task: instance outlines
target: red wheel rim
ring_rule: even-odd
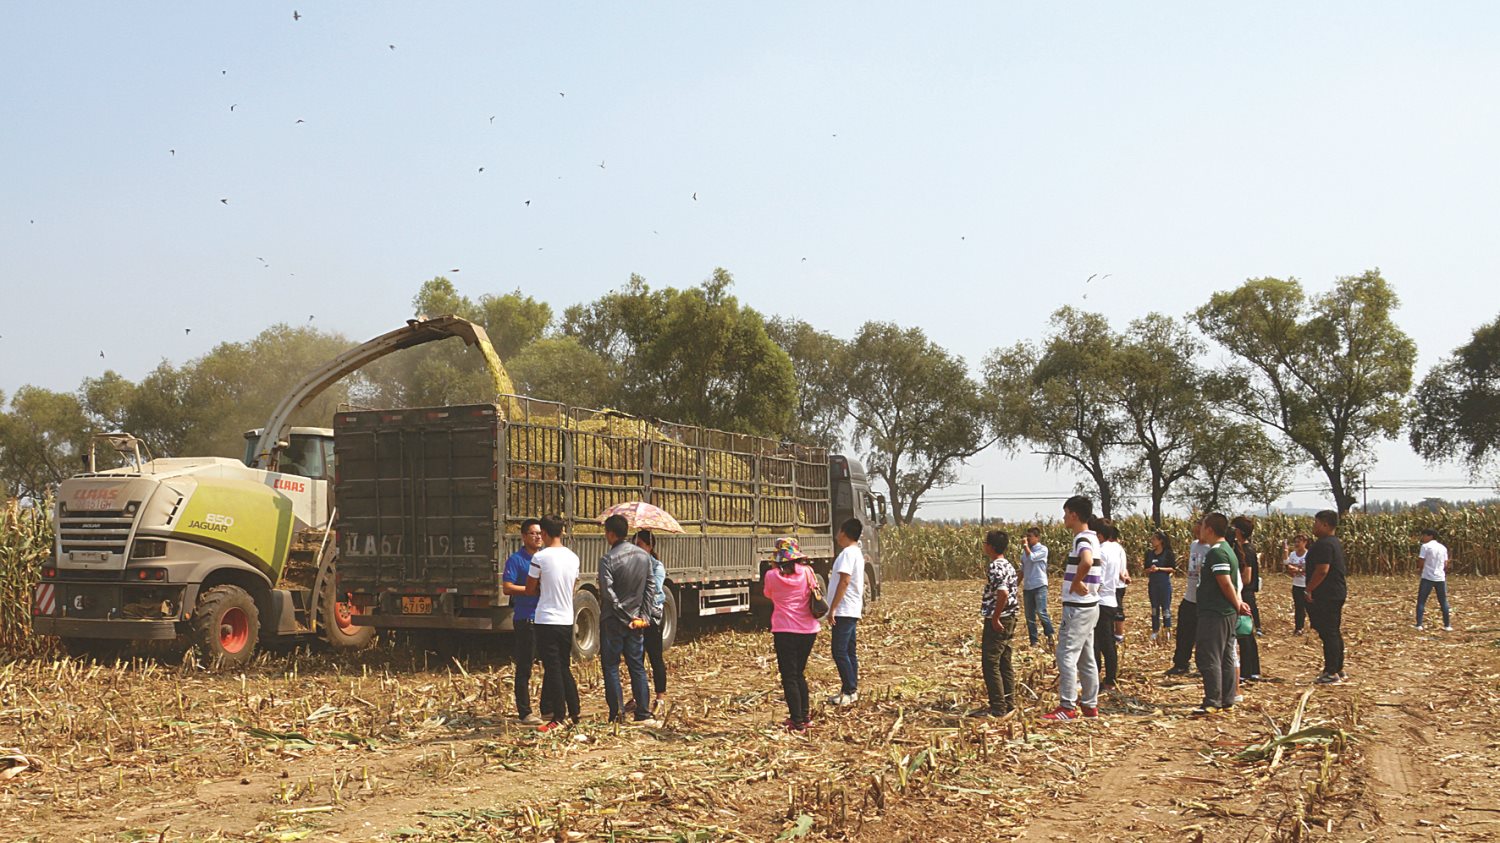
[[[249,619],[244,610],[238,607],[231,607],[222,614],[220,623],[219,632],[221,649],[227,653],[237,653],[243,650],[249,639]]]
[[[340,601],[334,604],[334,618],[336,626],[342,631],[349,632],[354,626],[352,618],[359,613],[359,608],[352,603]]]

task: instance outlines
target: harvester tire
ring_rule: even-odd
[[[354,625],[352,618],[360,613],[358,607],[351,602],[340,601],[336,588],[337,578],[331,569],[325,577],[319,602],[320,620],[323,636],[332,648],[343,650],[360,650],[368,648],[374,643],[377,631],[375,627]]]
[[[210,668],[231,669],[245,665],[254,657],[260,626],[257,607],[250,595],[242,588],[232,585],[219,585],[205,591],[199,596],[192,621],[191,640],[200,660]]]

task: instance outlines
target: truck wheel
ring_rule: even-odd
[[[880,584],[876,578],[874,570],[872,566],[866,566],[865,573],[865,580],[863,594],[863,602],[864,606],[868,607],[870,603],[879,598],[879,592]]]
[[[665,588],[665,597],[662,609],[661,629],[663,650],[669,649],[673,646],[679,627],[679,610],[676,593],[672,588]]]
[[[573,658],[576,662],[598,657],[600,646],[600,625],[601,611],[599,602],[593,594],[587,591],[577,591],[574,596],[574,606],[575,614],[574,627]]]
[[[323,593],[320,600],[320,620],[324,637],[333,648],[344,650],[359,650],[367,648],[374,642],[377,631],[375,627],[354,625],[353,617],[361,612],[352,601],[340,600],[336,590],[336,578],[333,571],[329,570],[322,587]]]
[[[103,663],[113,662],[125,653],[130,642],[122,640],[89,638],[62,638],[61,642],[64,650],[70,657],[81,659],[91,659]]]
[[[232,585],[219,585],[207,590],[198,598],[192,622],[192,642],[201,660],[210,667],[231,668],[243,666],[253,658],[260,627],[257,608],[251,596],[242,588]]]

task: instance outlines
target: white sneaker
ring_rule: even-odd
[[[835,706],[842,707],[851,705],[857,702],[859,698],[857,692],[850,694],[845,694],[841,693],[830,698],[829,703]]]
[[[1154,642],[1158,640],[1158,632],[1152,632],[1150,638],[1151,641]]]
[[[1444,630],[1449,632],[1454,631],[1454,628],[1450,625],[1445,625],[1443,628]]]
[[[1424,629],[1424,625],[1420,624],[1416,624],[1414,628],[1418,631],[1423,631]]]

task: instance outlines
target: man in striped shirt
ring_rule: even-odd
[[[1077,494],[1064,503],[1063,522],[1075,534],[1065,570],[1062,594],[1062,620],[1058,631],[1056,657],[1059,677],[1059,705],[1041,719],[1049,721],[1065,721],[1098,716],[1098,667],[1094,658],[1093,635],[1099,612],[1099,588],[1101,577],[1095,565],[1099,550],[1097,534],[1088,526],[1094,519],[1091,499]]]

